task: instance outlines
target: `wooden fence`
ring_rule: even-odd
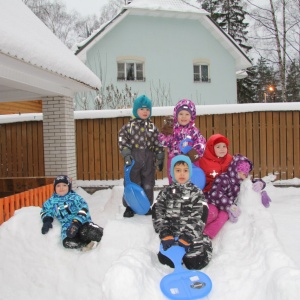
[[[53,193],[53,184],[48,184],[48,185],[29,190],[24,192],[12,195],[4,198],[0,198],[0,225],[14,215],[15,210],[19,209],[23,207],[33,206],[37,206],[42,207],[42,205]]]
[[[196,125],[206,138],[215,133],[220,133],[228,137],[230,144],[229,152],[233,154],[240,153],[248,157],[254,164],[254,176],[262,177],[271,173],[276,174],[278,180],[289,179],[300,176],[299,131],[299,120],[300,110],[295,111],[266,111],[205,115],[197,116]],[[77,180],[117,180],[123,178],[123,160],[118,151],[118,132],[123,125],[128,122],[129,117],[117,117],[117,118],[83,119],[76,120],[77,174]],[[0,177],[23,177],[44,176],[43,136],[42,121],[0,124],[0,162],[1,166]],[[157,116],[152,119],[159,129],[163,122],[163,116]],[[166,176],[166,167],[162,173],[157,173],[157,180]]]

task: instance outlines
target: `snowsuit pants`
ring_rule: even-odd
[[[208,204],[209,208],[208,218],[204,230],[204,234],[208,235],[211,239],[213,239],[225,224],[229,217],[227,212],[220,210],[214,205],[212,204]]]
[[[190,248],[187,252],[183,257],[183,260],[182,260],[188,270],[189,269],[199,270],[203,268],[208,264],[211,259],[213,250],[211,241],[208,236],[204,235],[203,234],[203,238],[198,240],[193,241]],[[161,263],[169,266],[174,269],[174,265],[172,261],[166,256],[159,252],[158,254],[158,258]]]
[[[101,239],[103,235],[103,228],[97,225],[92,222],[86,222],[88,223],[84,223],[79,229],[78,232],[74,238],[72,238],[66,237],[63,241],[63,246],[66,248],[74,249],[78,249],[84,247],[90,243],[92,241],[100,242]]]
[[[156,167],[155,166],[155,159],[154,154],[151,150],[145,149],[133,149],[131,153],[132,157],[135,161],[134,165],[130,172],[130,180],[143,188],[146,194],[151,207],[153,203],[154,194],[155,176]],[[128,206],[123,195],[123,204],[126,208]]]

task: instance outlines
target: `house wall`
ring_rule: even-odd
[[[144,16],[127,16],[97,43],[87,52],[87,65],[101,78],[103,86],[112,83],[122,90],[125,86],[125,82],[117,81],[117,57],[124,56],[133,56],[145,58],[145,82],[127,82],[134,92],[141,94],[146,94],[153,99],[155,107],[155,97],[160,97],[156,91],[160,85],[161,90],[170,90],[171,105],[176,104],[181,98],[189,98],[197,104],[230,104],[237,103],[236,87],[235,62],[232,56],[227,51],[198,20],[193,20]],[[211,83],[193,83],[193,63],[194,59],[208,59],[210,63],[210,73]],[[100,68],[102,73],[100,76]]]

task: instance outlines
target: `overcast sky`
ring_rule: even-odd
[[[75,10],[79,12],[83,16],[95,14],[98,15],[102,6],[108,3],[109,0],[62,0],[63,3],[65,3],[68,11]]]

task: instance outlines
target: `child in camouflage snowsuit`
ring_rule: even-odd
[[[212,246],[210,238],[203,233],[208,214],[208,206],[201,190],[190,181],[192,173],[192,163],[188,156],[178,155],[173,158],[171,162],[171,168],[170,172],[173,179],[173,183],[163,188],[160,192],[152,209],[153,211],[152,216],[154,228],[159,235],[164,251],[176,243],[185,248],[186,253],[183,257],[183,262],[188,269],[201,269],[209,263],[212,255]],[[159,251],[158,258],[161,263],[174,267],[173,262]]]
[[[65,248],[88,250],[96,247],[102,238],[103,233],[103,229],[91,221],[88,205],[84,199],[72,190],[72,184],[70,179],[68,176],[62,175],[56,178],[54,182],[54,193],[43,205],[40,213],[43,223],[41,231],[44,234],[48,233],[49,229],[53,227],[52,223],[55,216],[62,225],[61,233],[61,237]]]
[[[153,202],[156,164],[159,171],[162,171],[164,162],[164,150],[159,144],[158,137],[159,131],[150,119],[152,111],[152,104],[150,99],[147,96],[143,95],[134,100],[133,109],[133,118],[120,129],[118,140],[119,150],[124,159],[125,165],[132,165],[132,160],[136,161],[130,172],[130,180],[143,188],[151,206]],[[134,217],[134,212],[127,204],[123,197],[123,204],[126,208],[123,217]]]

